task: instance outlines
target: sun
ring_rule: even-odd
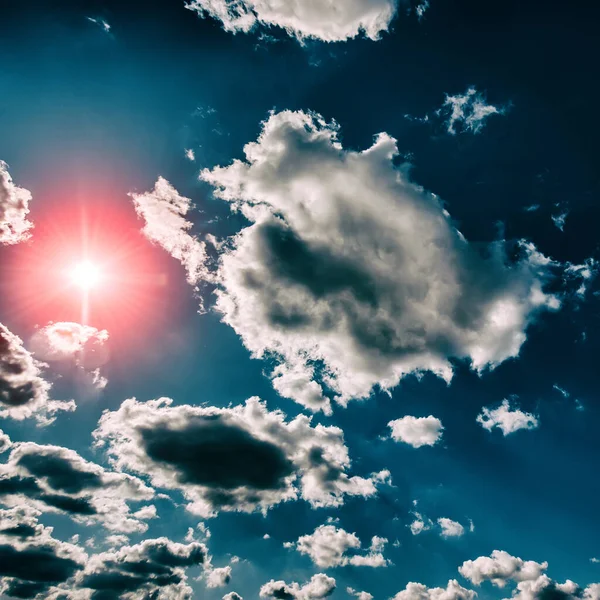
[[[100,269],[97,265],[90,261],[85,260],[77,263],[70,269],[70,278],[73,283],[85,290],[88,290],[97,286],[102,281],[102,273]]]

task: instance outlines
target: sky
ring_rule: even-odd
[[[323,600],[600,600],[599,438],[600,410],[599,204],[596,50],[599,7],[595,2],[435,0],[88,0],[2,1],[0,93],[0,597],[59,600]]]

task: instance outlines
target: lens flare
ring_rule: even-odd
[[[86,260],[78,263],[73,266],[70,273],[71,282],[85,290],[88,290],[97,286],[100,282],[102,278],[102,273],[99,267],[91,261]]]

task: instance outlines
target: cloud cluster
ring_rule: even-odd
[[[524,412],[515,406],[515,403],[505,398],[500,406],[494,409],[483,407],[481,412],[476,419],[486,430],[490,431],[495,427],[499,428],[505,436],[522,429],[536,429],[539,425],[539,418],[532,414]]]
[[[353,587],[348,587],[347,586],[346,591],[348,594],[357,598],[357,600],[373,600],[373,595],[365,591],[358,591],[352,588]]]
[[[18,507],[6,510],[0,508],[0,593],[7,596],[21,598],[48,598],[47,593],[51,588],[68,580],[83,568],[87,555],[76,545],[60,541],[52,537],[52,528],[41,525],[37,520],[39,512],[27,507]]]
[[[376,494],[376,485],[389,477],[389,473],[385,471],[367,478],[348,475],[350,461],[341,428],[318,425],[312,427],[310,418],[302,415],[288,422],[281,411],[269,411],[258,398],[250,398],[245,404],[229,408],[184,405],[172,406],[172,399],[163,398],[142,403],[132,399],[124,401],[119,409],[113,412],[105,411],[94,434],[97,445],[105,446],[115,468],[129,470],[149,476],[154,485],[161,488],[181,491],[188,502],[188,510],[204,517],[214,516],[219,511],[265,511],[277,503],[302,497],[316,507],[341,505],[346,495],[369,497]]]
[[[476,593],[463,587],[455,580],[450,580],[445,588],[439,587],[429,588],[421,583],[409,582],[404,590],[397,593],[392,600],[474,600]]]
[[[15,185],[8,171],[8,166],[5,162],[0,160],[0,245],[11,245],[22,242],[29,239],[34,224],[26,219],[29,212],[29,203],[32,198],[31,193],[27,189],[21,188]]]
[[[63,410],[71,411],[75,409],[75,403],[50,400],[49,393],[51,386],[42,376],[41,369],[44,365],[35,359],[31,353],[25,348],[21,339],[0,322],[0,416],[6,416],[19,420],[34,416],[43,424],[47,424],[53,421],[57,412]]]
[[[40,511],[65,513],[78,522],[86,524],[99,523],[110,530],[125,532],[144,532],[148,525],[142,520],[154,517],[154,510],[142,510],[132,515],[127,502],[150,500],[155,493],[139,479],[130,475],[111,472],[96,464],[87,461],[74,451],[60,446],[39,445],[31,442],[13,444],[7,462],[0,465],[0,498],[6,505],[21,506],[30,506]]]
[[[350,565],[355,566],[384,567],[388,565],[388,561],[384,557],[382,552],[388,540],[377,536],[372,537],[371,545],[366,553],[359,554],[361,547],[361,542],[355,533],[350,533],[341,528],[337,528],[332,525],[320,525],[312,534],[301,536],[293,545],[299,553],[308,555],[316,566],[323,568],[327,568]]]
[[[197,285],[202,279],[206,278],[207,272],[205,267],[206,255],[205,245],[189,233],[192,223],[185,218],[192,205],[191,199],[181,196],[177,191],[166,179],[159,177],[152,191],[140,194],[131,193],[136,212],[145,222],[142,232],[151,241],[158,244],[174,258],[181,262],[187,273],[187,280],[190,285]]]
[[[441,422],[438,418],[431,416],[418,418],[413,416],[406,416],[389,422],[388,426],[391,430],[391,437],[396,441],[408,444],[415,448],[419,448],[423,446],[433,446],[442,438],[443,427]]]
[[[330,42],[344,41],[362,34],[366,37],[375,40],[379,39],[381,33],[387,31],[392,20],[396,14],[397,0],[321,0],[317,2],[310,0],[288,0],[277,2],[270,0],[240,0],[236,2],[225,0],[190,0],[185,6],[203,17],[208,16],[220,20],[226,31],[247,33],[257,25],[281,27],[290,35],[302,41],[307,38]]]
[[[324,574],[320,573],[313,576],[307,584],[301,585],[295,581],[289,584],[281,580],[277,581],[271,580],[260,588],[260,597],[275,600],[322,600],[332,595],[336,588],[336,580]]]
[[[85,377],[90,386],[100,390],[106,386],[108,380],[100,374],[100,366],[106,363],[108,359],[108,349],[107,344],[109,337],[107,330],[99,330],[94,327],[73,322],[58,322],[50,323],[37,331],[32,338],[30,346],[36,357],[48,362],[57,361],[72,361]]]
[[[412,182],[406,170],[393,166],[398,153],[395,139],[380,133],[371,147],[361,152],[344,149],[339,141],[337,125],[311,113],[285,111],[269,116],[257,141],[245,146],[245,160],[201,172],[201,178],[215,186],[215,195],[229,202],[251,221],[228,245],[221,255],[217,308],[256,358],[276,358],[277,366],[272,373],[274,386],[282,396],[290,397],[311,410],[331,411],[331,396],[344,405],[350,399],[367,397],[375,386],[390,390],[407,373],[430,371],[450,381],[453,371],[451,359],[466,359],[479,372],[518,355],[529,325],[541,311],[559,309],[560,299],[544,290],[555,264],[524,242],[511,249],[505,241],[481,245],[469,243],[456,228],[439,199]]]
[[[595,583],[583,588],[571,580],[567,580],[562,584],[554,581],[545,574],[548,562],[539,563],[534,561],[525,561],[506,552],[495,550],[489,557],[481,556],[474,560],[470,560],[463,563],[459,570],[462,575],[476,585],[480,585],[485,581],[489,581],[497,587],[504,588],[510,581],[517,584],[512,594],[512,598],[518,600],[591,600],[596,600],[600,595],[600,584]]]

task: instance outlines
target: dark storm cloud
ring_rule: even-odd
[[[189,502],[188,510],[204,516],[212,516],[221,510],[250,512],[256,510],[266,510],[277,503],[298,498],[299,493],[314,506],[336,506],[342,504],[344,495],[370,496],[376,494],[376,485],[387,480],[389,473],[383,471],[368,478],[347,476],[350,462],[341,430],[334,427],[312,426],[309,418],[302,416],[288,422],[281,411],[269,411],[258,398],[249,399],[245,405],[226,409],[185,405],[171,406],[172,400],[163,398],[143,403],[132,399],[125,401],[117,411],[104,413],[94,434],[98,445],[106,447],[116,466],[150,476],[154,486],[170,489],[179,489]]]

